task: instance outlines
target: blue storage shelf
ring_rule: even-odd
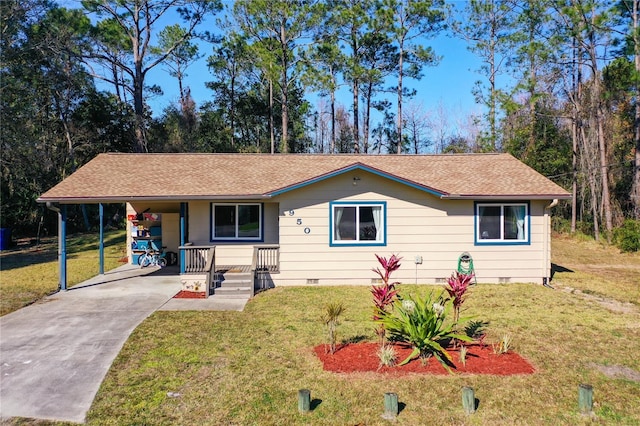
[[[162,242],[160,239],[146,238],[137,238],[135,241],[135,246],[132,247],[132,249],[137,250],[145,250],[150,247],[154,250],[160,250],[162,247]]]
[[[131,222],[133,239],[131,245],[132,254],[131,258],[132,264],[137,264],[139,257],[149,248],[158,251],[162,249],[162,237],[161,214],[151,213],[145,213],[142,215],[131,215],[129,219]]]

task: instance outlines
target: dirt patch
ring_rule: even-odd
[[[568,293],[574,294],[579,296],[586,300],[592,301],[599,304],[612,312],[629,314],[638,312],[639,311],[637,306],[628,302],[621,302],[614,299],[592,294],[587,293],[575,288],[565,286],[563,290]]]
[[[373,372],[391,375],[420,374],[449,374],[436,358],[431,357],[425,362],[417,358],[402,366],[381,367],[377,352],[380,346],[376,343],[366,342],[339,346],[334,354],[326,353],[326,345],[319,345],[314,348],[314,352],[323,363],[324,370],[340,373]],[[448,349],[453,361],[452,371],[456,373],[470,374],[510,375],[535,373],[535,369],[529,362],[519,355],[511,351],[505,354],[495,354],[491,347],[474,344],[467,346],[466,363],[461,362],[459,349]],[[398,362],[403,361],[413,350],[404,346],[394,345],[397,355]]]
[[[616,365],[607,366],[599,364],[590,364],[590,367],[595,368],[606,376],[610,378],[617,379],[624,379],[640,383],[640,372],[624,366]]]

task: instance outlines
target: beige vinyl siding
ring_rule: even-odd
[[[548,275],[543,264],[545,243],[544,232],[544,201],[530,202],[530,245],[474,246],[474,201],[443,200],[426,192],[365,172],[360,171],[341,175],[285,193],[278,197],[279,205],[280,248],[281,272],[272,276],[276,285],[303,285],[318,280],[318,284],[369,284],[378,277],[371,269],[378,266],[374,253],[386,257],[396,253],[403,257],[402,266],[393,276],[394,280],[409,283],[433,283],[448,276],[456,269],[459,255],[467,250],[473,256],[478,282],[542,282],[542,277]],[[386,202],[386,246],[330,246],[329,214],[331,201],[347,201]],[[416,256],[422,256],[422,264],[417,265],[413,262]],[[355,175],[361,179],[353,186]]]
[[[264,241],[211,242],[211,201],[195,201],[189,203],[189,241],[195,245],[216,245],[216,265],[250,265],[252,261],[253,249],[255,245],[264,244],[278,244],[279,239],[278,230],[278,203],[258,201],[242,201],[236,203],[258,203],[263,204],[262,208],[264,217],[263,226],[263,233]],[[232,200],[227,201],[215,201],[215,203],[230,203],[237,204]]]
[[[162,244],[167,248],[164,250],[173,252],[178,253],[178,248],[180,244],[179,217],[179,213],[162,213]]]

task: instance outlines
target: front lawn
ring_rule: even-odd
[[[462,315],[490,322],[487,342],[496,342],[507,333],[513,338],[515,351],[530,361],[537,370],[533,375],[511,376],[414,375],[394,378],[372,373],[344,375],[325,372],[311,348],[326,341],[321,318],[326,303],[343,301],[347,308],[338,327],[338,340],[375,340],[371,298],[368,287],[317,287],[279,288],[257,295],[242,312],[156,312],[136,329],[113,364],[102,385],[87,418],[87,424],[281,425],[298,424],[323,425],[390,424],[382,418],[385,392],[397,392],[401,411],[395,424],[411,425],[560,424],[640,424],[640,356],[640,299],[638,295],[640,254],[620,254],[617,250],[597,243],[556,236],[553,240],[553,261],[557,266],[552,289],[530,284],[476,285],[464,305]],[[17,256],[10,267],[2,257],[2,299],[19,300],[14,294],[27,294],[26,301],[37,299],[39,285],[51,290],[57,281],[54,245],[52,259],[36,257],[19,265]],[[592,384],[594,392],[594,418],[578,415],[578,384]],[[89,275],[97,273],[97,252],[94,243],[74,253],[75,259],[91,258],[75,269]],[[479,401],[478,412],[466,416],[462,407],[461,388],[472,386]],[[304,388],[311,390],[312,411],[305,415],[298,414],[297,391]],[[605,299],[618,300],[632,306],[622,313],[601,302]],[[438,287],[402,285],[408,291],[422,294]],[[60,424],[53,422],[11,419],[10,424]],[[107,253],[115,263],[123,247],[121,243]],[[26,302],[13,302],[11,310]]]
[[[640,373],[640,309],[625,313],[613,312],[597,302],[563,289],[567,286],[599,289],[601,295],[623,295],[619,288],[633,288],[637,275],[616,272],[614,268],[602,277],[593,266],[584,272],[575,260],[554,257],[554,262],[574,271],[557,272],[554,281],[555,290],[531,284],[481,285],[473,287],[462,314],[490,322],[487,342],[496,342],[505,334],[512,336],[515,349],[536,367],[534,375],[512,376],[439,376],[417,375],[394,378],[372,373],[342,375],[326,372],[312,352],[313,346],[327,341],[320,318],[326,303],[341,301],[348,307],[338,328],[339,340],[375,340],[371,300],[368,287],[317,287],[279,288],[257,295],[242,312],[156,312],[135,331],[112,366],[88,416],[88,424],[208,424],[259,425],[307,424],[322,425],[389,424],[381,416],[384,410],[384,392],[397,392],[401,410],[396,423],[409,425],[426,424],[587,424],[594,420],[578,414],[578,384],[585,383],[593,386],[595,421],[602,424],[640,424],[640,383],[637,378]],[[462,410],[461,387],[472,386],[479,401],[478,413],[468,416]],[[304,416],[297,412],[297,390],[310,389],[313,410]],[[606,266],[608,251],[595,251],[586,264]],[[400,287],[419,294],[436,287],[408,285]],[[632,269],[640,263],[638,254],[625,258]],[[559,240],[578,252],[584,243]],[[599,368],[622,374],[616,378],[606,376]],[[634,300],[629,294],[622,300]]]

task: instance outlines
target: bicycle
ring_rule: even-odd
[[[167,266],[166,254],[163,247],[159,252],[150,248],[145,249],[145,254],[138,256],[138,264],[143,268],[151,265],[163,267]]]

